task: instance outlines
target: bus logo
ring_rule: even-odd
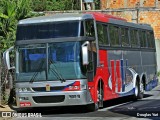
[[[50,91],[50,85],[48,83],[46,86],[46,91]]]

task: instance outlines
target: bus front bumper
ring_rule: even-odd
[[[93,103],[90,93],[88,90],[84,90],[82,91],[71,91],[55,92],[44,92],[28,93],[17,93],[16,98],[17,102],[17,106],[18,108],[27,107],[40,107],[59,106],[63,106],[80,105],[85,105]]]

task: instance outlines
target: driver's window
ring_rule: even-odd
[[[90,37],[94,37],[95,35],[94,25],[94,21],[92,20],[86,20],[85,22],[86,32],[86,36]]]

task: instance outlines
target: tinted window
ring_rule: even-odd
[[[139,47],[138,36],[138,30],[134,29],[131,29],[130,32],[131,46],[134,47]]]
[[[109,25],[109,33],[111,46],[119,46],[120,45],[119,38],[119,27],[111,25]]]
[[[108,34],[108,30],[107,25],[99,24],[97,24],[97,27],[98,39],[100,45],[109,45]]]
[[[140,43],[141,47],[147,47],[146,38],[146,32],[144,31],[140,31],[139,34],[140,39]]]
[[[17,29],[17,40],[21,40],[38,39],[44,39],[53,38],[70,37],[74,37],[78,36],[79,24],[79,22],[77,21],[68,21],[66,22],[59,22],[45,23],[33,24],[19,25]]]
[[[123,28],[122,26],[121,31],[121,36],[120,34],[121,38],[121,42],[122,46],[129,46],[130,45],[129,42],[129,33],[128,35],[129,31],[128,33],[128,28]]]
[[[81,24],[80,36],[84,36],[84,26],[82,21]]]
[[[85,21],[86,25],[85,23],[86,27],[86,36],[93,37],[95,36],[94,24],[93,20],[87,20]]]
[[[155,47],[154,42],[154,37],[153,32],[147,31],[147,37],[148,47],[150,48],[154,48]]]

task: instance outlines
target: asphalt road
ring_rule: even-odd
[[[156,119],[160,119],[160,86],[157,86],[157,87],[152,90],[153,91],[145,92],[144,98],[142,100],[134,101],[129,97],[125,97],[112,100],[104,102],[104,106],[103,108],[98,110],[99,111],[92,112],[88,112],[85,110],[85,106],[80,106],[64,107],[52,108],[54,107],[46,108],[39,108],[22,111],[19,113],[26,113],[24,112],[35,113],[41,113],[42,117],[42,119],[47,119],[66,120],[72,120],[70,119],[77,120],[98,120],[96,119],[102,120],[106,119],[113,120],[124,120],[140,119],[138,118],[145,119],[151,119],[155,120]]]

